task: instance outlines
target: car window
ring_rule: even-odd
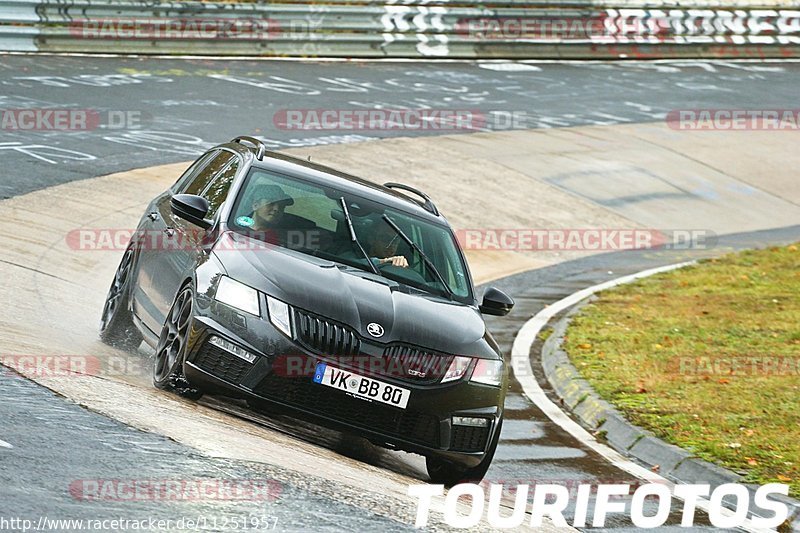
[[[339,210],[339,204],[334,200],[318,194],[312,194],[297,189],[297,194],[294,205],[287,207],[286,212],[292,214],[311,220],[318,228],[322,228],[331,231],[335,231],[337,222],[332,216],[332,210]],[[292,187],[288,187],[289,191],[292,191]]]
[[[206,189],[214,177],[230,162],[234,155],[226,151],[221,151],[208,163],[191,179],[183,190],[179,192],[186,194],[201,195]]]
[[[273,184],[279,185],[285,193],[293,199],[293,204],[286,207],[285,212],[302,218],[311,222],[314,226],[331,231],[336,230],[337,222],[332,215],[332,210],[339,210],[340,206],[337,201],[322,194],[318,187],[304,182],[260,172],[254,174],[249,183],[241,203],[243,215],[250,215],[255,198],[261,186]]]
[[[219,150],[212,150],[197,159],[180,177],[171,188],[172,191],[181,191],[204,167],[210,161],[219,153]]]
[[[239,158],[234,157],[232,161],[220,172],[206,188],[201,195],[209,202],[209,209],[207,218],[212,219],[226,199],[228,192],[240,166]]]
[[[462,301],[470,301],[472,293],[465,265],[453,233],[448,227],[335,187],[296,177],[255,168],[250,171],[235,201],[228,224],[234,231],[300,252],[335,261],[371,272],[368,260],[375,264],[383,276],[428,292],[440,294],[446,290],[433,270],[427,266],[418,253],[393,230],[385,216],[427,255],[456,297]],[[355,232],[369,259],[351,241],[340,199],[345,199]],[[394,266],[385,259],[398,256],[406,257],[407,266]]]

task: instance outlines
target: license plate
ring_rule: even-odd
[[[387,383],[333,367],[325,363],[319,363],[316,367],[313,382],[341,390],[358,398],[372,401],[376,401],[405,409],[410,397],[410,390]]]

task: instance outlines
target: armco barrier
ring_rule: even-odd
[[[230,3],[99,0],[60,1],[0,0],[0,49],[5,51],[333,57],[559,58],[738,57],[800,57],[800,1],[779,7],[706,8],[692,0],[693,7],[667,7],[648,0],[618,0],[618,4],[598,4],[588,0],[560,0],[546,1],[496,0],[477,1],[413,0],[398,3],[357,0],[324,0],[320,3],[289,0],[285,3]]]

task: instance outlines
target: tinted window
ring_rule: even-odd
[[[205,154],[196,160],[182,175],[171,188],[174,191],[180,191],[198,174],[209,161],[219,153],[219,150],[214,150]]]
[[[235,156],[228,152],[221,151],[192,179],[189,182],[185,189],[180,192],[186,194],[201,195],[213,179],[230,161]]]
[[[457,299],[468,302],[471,297],[471,290],[465,266],[451,230],[447,227],[342,190],[287,175],[282,175],[254,168],[249,174],[236,200],[229,223],[232,230],[287,248],[369,271],[371,261],[383,276],[428,292],[441,294],[446,291],[438,277],[425,263],[421,256],[387,223],[387,218],[424,252]],[[342,197],[347,204],[354,230],[368,258],[352,243],[341,203]],[[403,256],[408,266],[393,266],[389,258]]]
[[[203,193],[202,195],[209,203],[209,210],[207,218],[212,219],[220,207],[226,199],[229,190],[239,168],[239,159],[235,157],[230,163],[211,183]]]

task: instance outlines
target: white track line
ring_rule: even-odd
[[[665,484],[672,490],[675,484],[646,468],[628,459],[608,446],[597,441],[590,433],[571,418],[549,399],[534,377],[530,362],[530,349],[540,330],[554,317],[559,313],[600,291],[660,273],[677,269],[694,263],[686,262],[647,270],[605,282],[574,293],[550,305],[528,320],[519,331],[512,346],[513,369],[523,375],[514,375],[522,387],[525,395],[555,423],[568,432],[584,445],[600,455],[616,467],[649,482]],[[754,526],[748,518],[741,529],[750,532],[760,532],[775,531]],[[709,512],[709,500],[698,500],[697,507]],[[731,510],[723,509],[722,513],[733,517]]]
[[[2,440],[0,440],[0,447],[8,448],[12,448],[14,447],[10,444]]]

